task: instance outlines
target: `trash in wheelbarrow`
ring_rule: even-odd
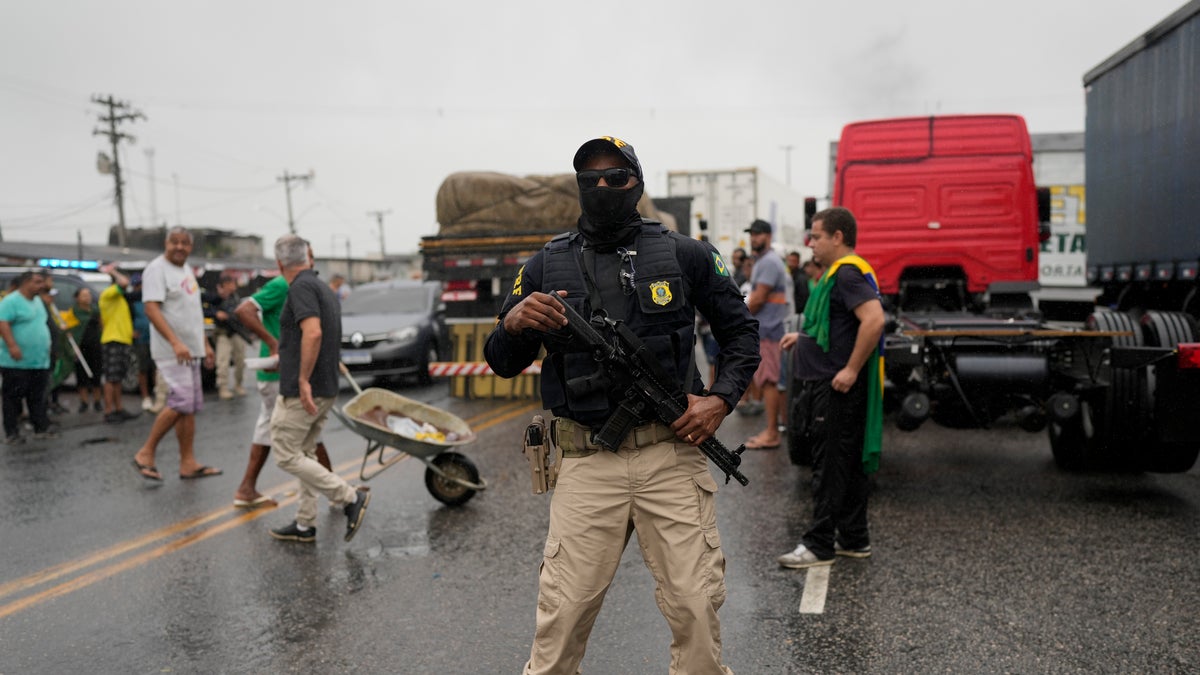
[[[377,404],[374,408],[359,414],[358,419],[379,426],[384,427],[404,437],[419,441],[452,442],[460,440],[460,434],[452,430],[442,429],[427,421],[420,421],[399,412],[389,411]]]
[[[349,429],[368,440],[360,475],[361,480],[369,480],[407,455],[426,463],[425,485],[435,498],[449,505],[463,504],[486,486],[473,462],[463,455],[448,450],[473,441],[476,435],[465,422],[453,414],[422,402],[407,398],[391,391],[376,388],[361,390],[339,410],[335,405],[332,412]],[[389,420],[414,430],[411,436],[398,432],[389,424]],[[368,464],[373,456],[376,462],[368,472]]]

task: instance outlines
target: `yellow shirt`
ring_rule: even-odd
[[[112,284],[101,292],[99,300],[99,307],[102,325],[101,344],[115,342],[128,345],[133,343],[133,328],[132,317],[129,306],[122,291],[116,284]]]

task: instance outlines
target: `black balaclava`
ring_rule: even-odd
[[[575,156],[573,164],[576,171],[582,170],[588,159],[597,154],[610,154],[621,157],[638,179],[637,185],[627,189],[596,186],[580,190],[581,215],[578,222],[578,229],[589,243],[601,249],[609,249],[632,242],[639,230],[641,219],[636,207],[644,191],[641,166],[631,145],[614,137],[600,137],[587,142],[580,147]]]
[[[578,224],[579,230],[588,242],[600,248],[609,248],[632,241],[639,228],[641,217],[637,210],[637,204],[643,193],[644,185],[639,181],[635,186],[625,189],[598,186],[581,190],[580,201],[582,212]]]

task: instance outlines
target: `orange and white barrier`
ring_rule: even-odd
[[[430,362],[429,367],[429,376],[434,377],[464,376],[481,375],[488,375],[495,374],[486,362]],[[541,374],[541,362],[536,362],[522,371],[522,374]]]

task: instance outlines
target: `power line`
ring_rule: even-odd
[[[32,204],[27,206],[35,206],[49,208],[47,212],[26,216],[20,216],[5,218],[5,222],[32,220],[54,217],[61,211],[72,211],[79,208],[89,208],[102,201],[111,198],[113,193],[111,189],[107,189],[99,193],[80,200],[78,200],[65,204],[49,206],[50,205],[38,205]],[[10,204],[9,207],[19,206]]]
[[[260,185],[252,187],[217,187],[196,185],[175,181],[170,181],[162,179],[147,173],[131,169],[125,169],[126,173],[142,178],[148,178],[158,185],[177,187],[189,190],[204,192],[229,193],[253,193],[257,194],[265,190],[273,189],[274,185]]]

